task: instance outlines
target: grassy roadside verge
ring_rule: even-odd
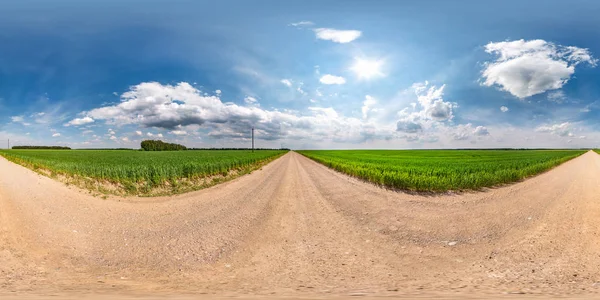
[[[439,192],[477,190],[487,187],[492,187],[515,182],[544,172],[584,153],[586,151],[570,150],[331,150],[318,150],[313,151],[296,151],[315,161],[335,170],[360,179],[385,187],[399,190],[417,192]]]
[[[108,195],[149,197],[179,194],[202,189],[251,173],[287,153],[287,151],[257,151],[253,153],[249,151],[228,150],[220,151],[202,151],[158,152],[150,153],[139,151],[100,151],[78,150],[66,151],[38,150],[0,151],[0,155],[10,161],[69,185],[74,185],[98,196]]]

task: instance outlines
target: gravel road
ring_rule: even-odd
[[[600,290],[600,155],[589,152],[550,171],[519,183],[480,192],[437,195],[416,195],[386,190],[333,171],[291,151],[260,170],[212,188],[177,196],[153,198],[100,198],[40,175],[0,158],[0,297],[55,295],[74,298],[85,295],[176,295],[180,296],[206,294],[219,297],[260,295],[264,297],[429,296],[488,296],[508,294],[544,294],[598,297]]]

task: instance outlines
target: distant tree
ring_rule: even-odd
[[[251,150],[251,148],[216,148],[212,147],[214,148],[188,148],[188,150],[220,150],[218,151],[227,150]],[[279,150],[288,151],[291,149],[287,148],[256,148],[253,150]]]
[[[19,149],[39,149],[58,150],[70,150],[71,148],[63,146],[14,146],[11,148],[16,150]]]
[[[184,146],[179,144],[171,143],[166,143],[162,141],[158,140],[145,140],[141,142],[141,148],[145,151],[177,151],[186,150],[188,149]]]

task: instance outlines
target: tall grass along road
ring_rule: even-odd
[[[381,185],[402,190],[439,192],[453,190],[479,189],[485,187],[514,182],[547,170],[584,153],[586,151],[560,150],[320,150],[318,151],[297,151],[301,154],[338,171]]]
[[[208,186],[250,171],[284,154],[287,151],[271,150],[262,150],[253,152],[249,150],[209,150],[154,152],[123,150],[1,150],[0,154],[11,161],[31,168],[40,172],[54,177],[58,177],[91,189],[99,189],[106,193],[148,195],[157,194],[179,193]]]

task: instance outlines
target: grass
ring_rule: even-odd
[[[584,153],[586,151],[570,150],[336,150],[320,150],[318,151],[297,151],[305,156],[333,169],[376,184],[392,188],[411,191],[428,192],[436,192],[468,190],[474,190],[514,182],[538,174]]]
[[[287,151],[269,150],[262,150],[254,152],[243,150],[213,150],[152,152],[125,150],[0,150],[0,154],[9,160],[33,169],[41,173],[55,177],[66,178],[69,183],[74,183],[80,186],[100,191],[104,193],[148,196],[153,195],[178,193],[205,187],[249,172],[284,154]]]

